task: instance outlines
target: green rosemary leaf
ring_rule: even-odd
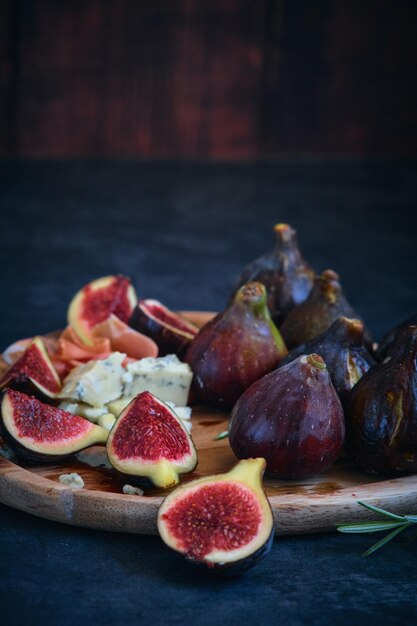
[[[338,526],[337,529],[339,532],[348,533],[367,533],[380,532],[384,530],[389,530],[400,526],[404,526],[404,521],[399,522],[393,521],[379,522],[364,522],[352,524]]]
[[[392,519],[400,520],[404,522],[405,520],[404,516],[401,516],[387,511],[381,508],[365,503],[361,501],[358,501],[358,504],[372,511],[383,515]]]
[[[220,440],[224,439],[228,437],[228,431],[222,431],[213,438],[213,440]]]
[[[379,541],[371,546],[368,550],[361,555],[362,557],[366,557],[373,553],[387,543],[406,528],[407,528],[408,524],[404,524],[394,529],[392,532],[391,532],[385,536]]]
[[[404,519],[412,523],[417,523],[417,515],[404,515]]]

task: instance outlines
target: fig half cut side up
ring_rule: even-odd
[[[96,325],[106,320],[112,314],[127,323],[137,302],[137,297],[129,278],[121,275],[110,275],[95,280],[84,286],[74,297],[70,303],[67,314],[68,322],[83,342],[88,345],[92,344],[91,330]]]
[[[35,337],[29,344],[21,356],[6,372],[0,381],[0,388],[10,387],[31,392],[44,398],[53,398],[58,394],[61,389],[61,381],[49,356],[45,347],[44,343],[40,337]]]
[[[144,391],[135,397],[122,412],[111,430],[107,444],[107,452],[110,463],[120,473],[146,486],[152,485],[162,488],[167,488],[178,483],[180,474],[193,471],[197,464],[197,453],[191,437],[182,422],[177,416],[174,410],[148,391]]]
[[[5,440],[18,457],[30,462],[54,462],[68,457],[90,446],[105,443],[109,433],[103,428],[92,423],[85,419],[53,406],[41,402],[37,399],[12,389],[8,389],[4,394],[1,406],[1,433]]]
[[[273,518],[269,502],[262,487],[262,478],[265,467],[265,460],[261,458],[242,460],[227,473],[204,477],[188,483],[176,489],[165,498],[159,510],[157,524],[159,533],[166,545],[195,563],[204,565],[213,570],[228,574],[238,574],[252,566],[270,551],[274,535]]]
[[[198,332],[198,328],[182,316],[170,310],[157,300],[151,299],[140,300],[135,308],[129,321],[129,326],[154,340],[159,348],[159,356],[164,356],[168,354],[174,354],[181,355],[190,342]]]

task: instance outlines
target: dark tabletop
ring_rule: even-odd
[[[271,228],[278,221],[290,222],[297,230],[304,255],[318,271],[329,267],[339,272],[348,297],[379,339],[384,331],[417,309],[417,168],[411,163],[387,163],[309,161],[242,164],[107,162],[6,162],[0,162],[1,253],[0,348],[19,338],[63,327],[68,302],[78,288],[95,277],[120,272],[131,276],[141,297],[156,297],[172,308],[218,310],[224,305],[240,267],[273,244]],[[6,626],[39,624],[43,626],[83,624],[237,624],[339,625],[416,623],[417,617],[417,543],[407,545],[399,539],[365,560],[359,557],[376,536],[333,534],[277,538],[269,557],[239,579],[221,580],[195,571],[162,544],[158,537],[113,534],[56,524],[0,505],[0,623]]]

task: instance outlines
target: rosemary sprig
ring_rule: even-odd
[[[213,440],[221,440],[227,438],[229,433],[228,432],[227,430],[221,432],[215,436],[214,435]]]
[[[361,522],[353,524],[345,524],[337,526],[337,531],[345,533],[369,533],[380,532],[388,529],[390,532],[363,553],[362,557],[368,556],[386,544],[404,530],[409,528],[417,523],[417,515],[398,515],[358,500],[358,504],[370,510],[383,516],[388,519],[384,521]],[[411,539],[417,538],[417,533],[413,533]]]

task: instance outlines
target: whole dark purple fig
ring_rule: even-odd
[[[194,375],[192,388],[197,399],[203,403],[230,409],[245,389],[258,379],[275,368],[283,357],[288,353],[279,332],[272,321],[266,303],[266,290],[262,284],[254,282],[243,286],[238,291],[234,299],[223,312],[219,314],[204,326],[191,342],[185,356],[185,361],[190,365]]]
[[[315,337],[328,329],[338,317],[343,316],[350,318],[361,319],[348,302],[344,294],[340,283],[338,274],[331,270],[325,270],[322,275],[316,278],[311,292],[308,298],[290,312],[280,328],[281,333],[288,348],[291,349]],[[364,326],[365,345],[372,347],[372,340],[368,330]]]
[[[415,313],[395,327],[385,335],[379,344],[376,354],[379,359],[382,360],[386,357],[391,346],[396,340],[398,336],[405,327],[417,324],[417,310]]]
[[[254,383],[240,398],[233,409],[229,426],[229,439],[230,445],[237,458],[242,459],[260,455],[267,460],[266,475],[274,478],[300,479],[319,473],[330,467],[339,455],[343,444],[344,434],[344,417],[340,400],[333,386],[325,363],[319,355],[312,354],[299,357],[287,365],[272,372]]]
[[[367,372],[353,389],[346,414],[346,425],[347,429],[346,448],[348,453],[360,467],[371,473],[396,474],[417,472],[417,326],[409,326],[400,333],[387,358]]]
[[[264,254],[244,268],[237,282],[238,287],[250,281],[258,281],[265,285],[268,295],[268,307],[275,324],[279,325],[291,310],[306,299],[312,287],[315,274],[311,267],[305,262],[298,247],[297,234],[293,228],[286,224],[277,224],[274,228],[276,236],[276,241],[274,249]]]
[[[330,327],[321,334],[295,348],[283,359],[279,365],[281,367],[293,361],[301,355],[315,353],[321,356],[325,362],[335,388],[343,404],[347,401],[353,387],[365,373],[376,363],[363,344],[364,326],[362,320],[339,317]]]

